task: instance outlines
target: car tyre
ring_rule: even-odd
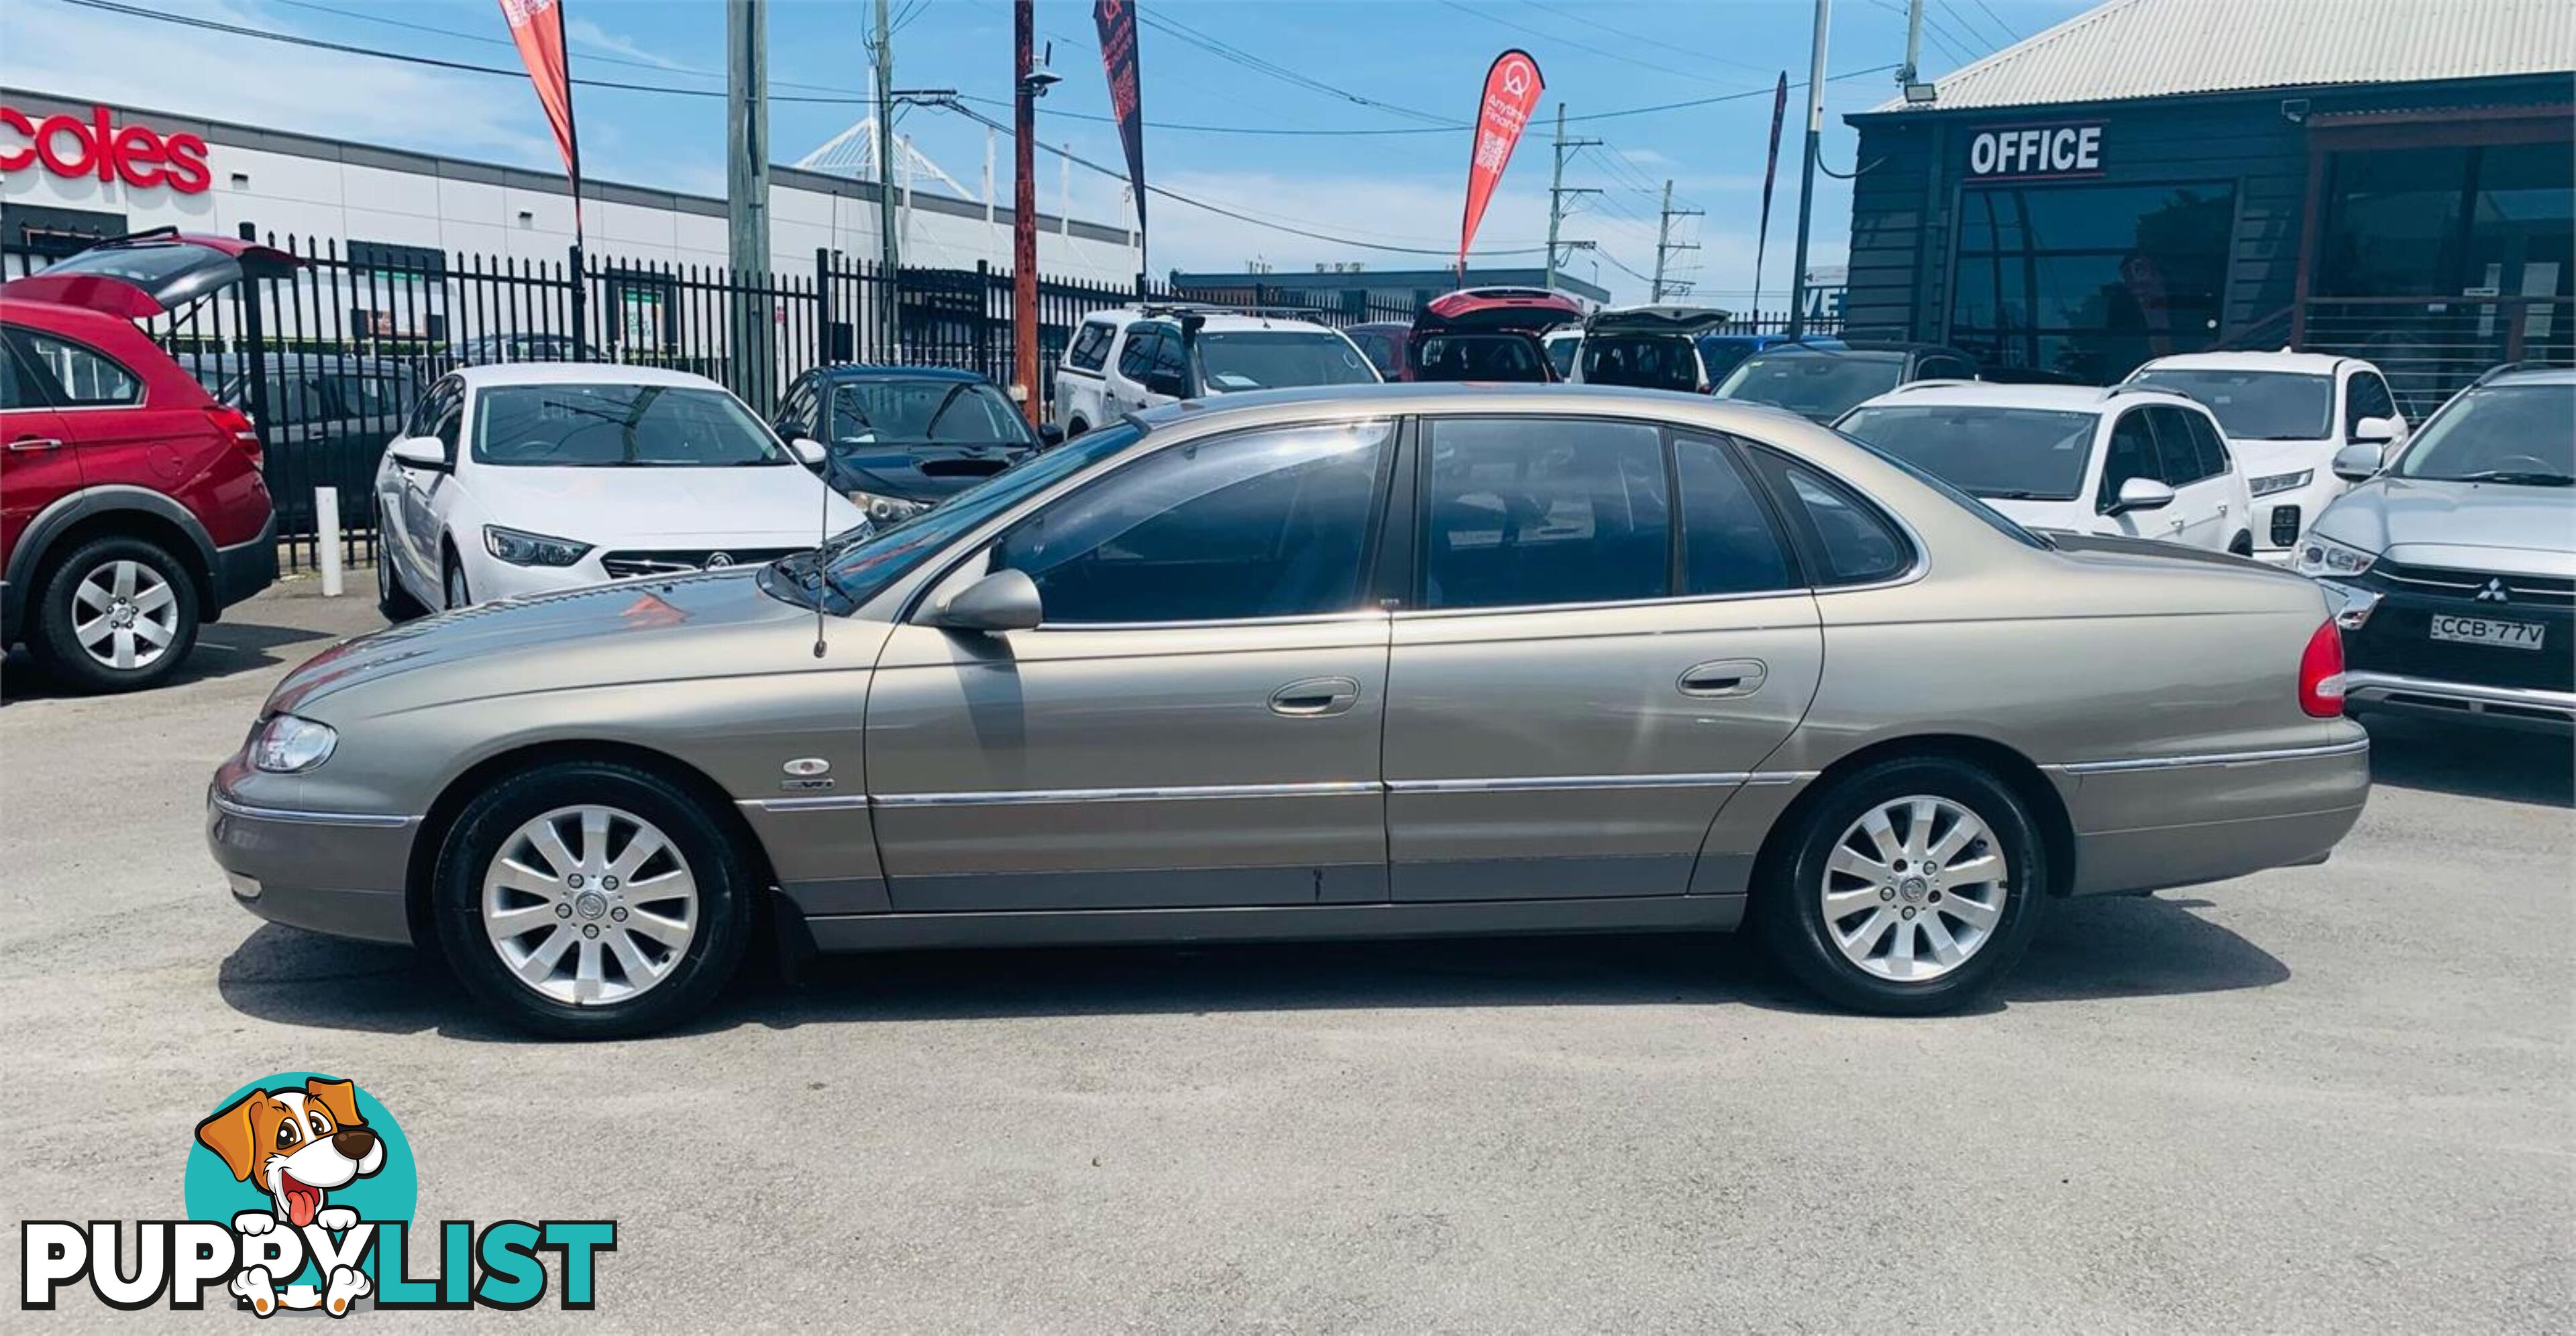
[[[39,595],[35,631],[29,640],[39,662],[58,682],[87,694],[126,692],[156,686],[175,673],[191,652],[200,627],[199,588],[186,567],[163,546],[142,537],[102,536],[83,542],[53,565]]]
[[[1955,1010],[1976,1000],[2008,973],[2029,945],[2050,879],[2046,845],[2024,801],[1990,772],[1957,759],[1926,757],[1884,760],[1839,779],[1807,806],[1784,846],[1764,861],[1752,906],[1767,950],[1788,972],[1828,1001],[1846,1009],[1880,1015],[1929,1015]],[[1913,824],[1927,810],[1933,818],[1920,833]],[[1961,958],[1945,964],[1945,950]]]
[[[752,932],[752,891],[729,835],[694,797],[659,774],[606,760],[545,764],[491,785],[461,812],[440,849],[431,889],[431,913],[439,946],[468,993],[517,1028],[555,1039],[605,1039],[653,1033],[702,1013],[739,970]],[[624,869],[631,885],[617,882],[618,864],[641,848],[659,849]],[[670,898],[674,869],[692,897],[683,910]],[[527,837],[539,825],[551,826],[560,844]],[[610,813],[593,834],[591,812]]]
[[[380,541],[376,564],[376,581],[380,614],[390,623],[400,623],[426,615],[428,609],[405,589],[392,569],[394,559],[389,548]]]
[[[471,606],[472,598],[466,575],[461,561],[450,547],[443,552],[442,575],[443,607],[451,611]]]

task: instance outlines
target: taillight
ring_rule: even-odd
[[[2322,718],[2339,717],[2343,712],[2345,692],[2345,661],[2340,631],[2335,621],[2330,619],[2320,625],[2305,647],[2299,664],[2298,693],[2300,706],[2307,715]]]
[[[254,421],[249,414],[234,406],[219,403],[207,406],[204,411],[213,424],[242,448],[255,468],[261,465],[263,458],[262,442]]]

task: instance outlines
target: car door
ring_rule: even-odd
[[[1812,699],[1822,665],[1818,614],[1733,441],[1615,418],[1459,416],[1426,420],[1418,474],[1419,573],[1392,630],[1385,751],[1391,889],[1397,901],[1684,895],[1715,814],[1792,731]]]
[[[454,470],[459,467],[464,391],[461,381],[450,378],[441,381],[425,396],[409,433],[438,439],[444,448],[452,470],[445,474],[423,469],[398,466],[393,470],[401,490],[396,505],[402,520],[402,543],[414,594],[437,608],[444,596],[440,543],[443,531],[439,502],[441,494],[458,486]]]
[[[1111,418],[1149,406],[1150,400],[1147,384],[1157,363],[1162,342],[1166,335],[1165,327],[1159,324],[1139,323],[1130,326],[1109,375],[1105,379],[1103,395],[1107,410],[1104,416]]]
[[[79,490],[82,484],[78,453],[69,446],[63,421],[47,404],[36,377],[22,369],[18,347],[20,328],[9,326],[0,345],[0,562],[15,553],[28,525],[52,503]],[[32,598],[34,589],[18,591]]]
[[[2155,435],[2162,476],[2175,493],[2175,502],[2166,508],[2168,540],[2211,551],[2224,551],[2235,528],[2243,519],[2232,499],[2223,452],[2214,438],[2204,441],[2196,430],[2195,414],[2178,406],[2156,405],[2145,409]]]
[[[1385,896],[1385,832],[1379,761],[1386,680],[1388,617],[1366,595],[1395,434],[1388,420],[1259,429],[1147,451],[1027,516],[941,579],[925,609],[991,571],[1021,570],[1037,585],[1045,617],[1036,629],[989,634],[936,629],[919,612],[888,639],[870,690],[866,714],[868,787],[888,893],[897,910],[1070,910],[1374,901]]]

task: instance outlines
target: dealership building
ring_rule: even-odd
[[[2488,366],[2511,360],[2570,361],[2576,287],[2576,5],[2559,0],[2115,0],[1848,120],[1859,132],[1845,317],[1851,332],[1948,342],[1991,362],[2111,381],[2154,355],[2217,348],[2299,348],[2377,360],[2417,414]]]
[[[437,268],[449,256],[561,264],[574,238],[573,200],[562,175],[347,142],[298,130],[254,127],[0,87],[0,246],[14,275],[107,236],[162,226],[236,236],[244,226],[413,270]],[[603,260],[645,266],[724,266],[729,262],[724,199],[587,179],[582,188],[586,252]],[[772,168],[769,207],[774,272],[811,275],[820,249],[872,260],[880,254],[876,184],[778,165]],[[901,189],[898,182],[898,242],[906,266],[967,270],[1010,266],[1013,211],[990,202]],[[1039,268],[1049,279],[1132,286],[1143,261],[1137,236],[1127,228],[1039,214]]]

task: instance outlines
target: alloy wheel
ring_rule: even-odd
[[[85,574],[73,592],[73,637],[91,659],[106,667],[124,672],[147,667],[159,660],[178,636],[180,611],[176,596],[161,572],[144,562],[122,558],[102,563]]]
[[[1958,968],[1987,943],[2003,916],[2010,872],[2001,844],[1983,819],[1953,799],[1919,794],[1879,804],[1852,822],[1836,841],[1818,889],[1826,933],[1852,964],[1878,979],[1910,983],[1934,980]]]
[[[447,609],[452,610],[468,606],[470,595],[462,567],[451,562],[448,566],[445,577],[445,602]]]
[[[622,809],[597,804],[557,808],[527,821],[502,841],[484,876],[479,911],[485,935],[507,969],[526,987],[554,1001],[588,1007],[624,1003],[669,979],[696,937],[700,922],[697,883],[676,845],[654,824]]]

